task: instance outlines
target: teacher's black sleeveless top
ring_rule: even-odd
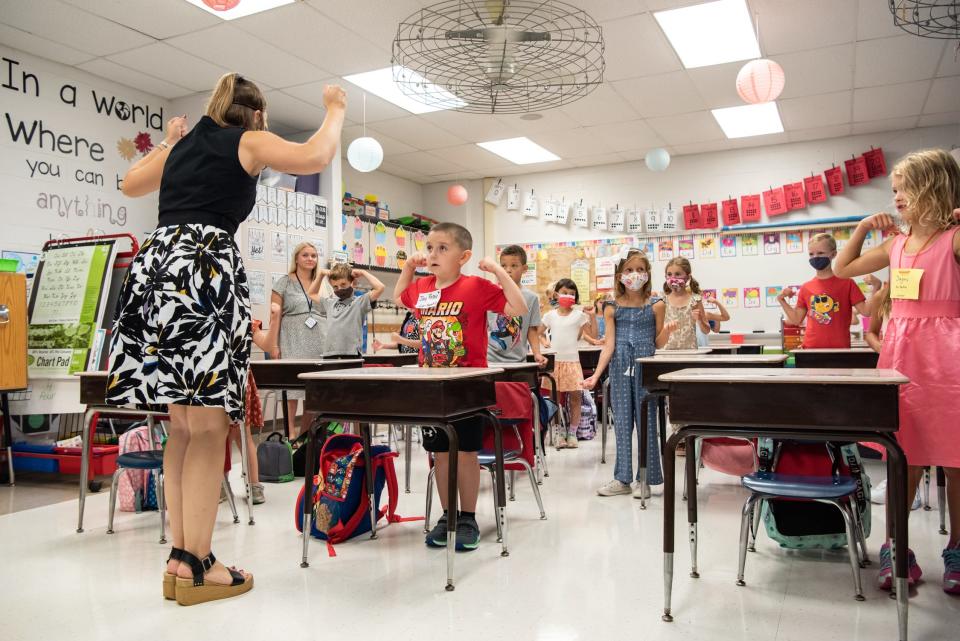
[[[158,227],[185,224],[214,225],[233,235],[252,209],[255,203],[257,178],[249,175],[239,162],[238,151],[240,139],[245,130],[240,127],[220,127],[209,116],[203,116],[193,129],[172,148],[165,163],[159,193],[159,212]]]

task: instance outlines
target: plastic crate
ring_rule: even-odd
[[[120,447],[111,445],[101,446],[94,445],[92,449],[92,454],[90,458],[90,470],[94,476],[105,475],[112,475],[116,469],[116,463]],[[59,471],[63,474],[81,474],[81,448],[55,448],[55,452],[59,455]]]
[[[57,473],[59,469],[59,463],[54,454],[54,445],[37,445],[26,443],[17,443],[12,446],[14,454],[13,464],[15,470],[24,472],[29,471],[34,472]]]

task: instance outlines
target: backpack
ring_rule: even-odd
[[[124,469],[120,474],[117,491],[119,507],[121,511],[129,512],[158,509],[156,490],[156,470]],[[139,425],[128,430],[119,436],[119,454],[163,449],[162,444],[158,442],[151,446],[150,442],[149,429],[147,425]]]
[[[864,537],[869,537],[871,529],[871,514],[869,501],[870,479],[865,472],[855,443],[845,443],[794,441],[776,441],[770,438],[760,438],[758,445],[759,471],[786,474],[823,476],[840,475],[854,477],[858,487],[855,497],[855,506],[864,529]],[[841,548],[847,544],[846,531],[843,518],[835,506],[811,501],[781,499],[763,500],[762,517],[768,536],[785,548],[798,549],[818,548],[827,549]]]
[[[597,426],[597,409],[592,395],[588,390],[584,390],[582,394],[580,422],[576,431],[577,440],[591,440],[595,438]]]
[[[366,486],[365,464],[361,437],[353,434],[339,434],[330,437],[323,446],[320,456],[319,474],[314,477],[311,501],[314,517],[313,527],[310,534],[316,538],[327,541],[329,556],[336,556],[332,545],[371,531],[369,498]],[[371,456],[374,467],[374,492],[378,521],[385,516],[388,523],[417,520],[422,518],[402,518],[396,514],[398,487],[394,461],[398,454],[385,446],[371,446]],[[297,530],[302,531],[301,517],[305,492],[301,489],[297,498],[294,519]],[[388,494],[388,506],[380,508],[381,495],[386,486]]]
[[[294,481],[293,450],[289,440],[285,438],[281,432],[276,431],[270,434],[267,439],[259,444],[256,451],[260,481],[283,483]],[[272,439],[276,436],[276,440]]]
[[[305,470],[307,442],[309,436],[309,432],[304,432],[290,443],[292,450],[293,472],[296,477],[303,478],[305,475]],[[327,436],[344,433],[344,428],[342,424],[335,422],[327,423]]]

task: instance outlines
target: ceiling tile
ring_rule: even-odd
[[[691,81],[696,88],[707,108],[718,108],[742,105],[743,101],[737,93],[736,84],[737,75],[744,63],[740,61],[731,63],[691,69],[686,72]]]
[[[872,121],[854,123],[852,133],[855,135],[892,131],[907,130],[915,127],[918,120],[917,116],[894,118]]]
[[[699,142],[671,145],[671,155],[676,156],[707,153],[729,150],[731,148],[728,140],[713,140],[715,141]]]
[[[618,153],[607,153],[609,154],[590,155],[573,158],[569,158],[569,162],[576,167],[585,167],[618,164],[627,161]]]
[[[174,1],[158,2],[154,0],[63,0],[70,4],[119,24],[130,28],[157,39],[164,39],[216,25],[222,22],[219,18],[195,6],[183,1]]]
[[[787,2],[783,0],[751,0],[750,9],[759,16],[761,51],[768,57],[783,53],[819,48],[855,41],[857,25],[857,0],[810,0]]]
[[[222,24],[215,27],[169,39],[167,43],[200,58],[227,67],[232,71],[237,71],[263,85],[273,87],[297,85],[319,80],[329,75],[320,69],[264,40],[259,39],[230,24]]]
[[[637,117],[637,114],[623,98],[613,89],[609,83],[604,83],[584,98],[561,108],[563,112],[584,126],[626,121]]]
[[[67,65],[73,65],[93,59],[94,55],[61,44],[4,24],[0,24],[0,40],[5,46]]]
[[[617,92],[643,117],[647,118],[699,111],[705,109],[706,105],[687,73],[682,71],[666,74],[619,81],[612,83]]]
[[[153,39],[130,28],[63,3],[58,0],[44,0],[40,2],[25,2],[14,0],[0,0],[0,18],[5,24],[81,51],[101,56],[152,43]]]
[[[960,125],[960,111],[952,111],[954,112],[921,115],[917,124],[918,127],[928,127],[948,125]]]
[[[612,154],[615,150],[604,140],[594,132],[584,128],[576,128],[568,130],[542,133],[531,136],[534,141],[562,158],[570,159],[574,157],[601,154]]]
[[[456,136],[430,123],[411,115],[407,117],[378,122],[375,129],[414,147],[423,150],[455,146],[466,142]]]
[[[307,0],[309,4],[341,25],[362,34],[366,41],[376,43],[385,48],[390,48],[396,35],[399,22],[404,19],[431,2],[418,2],[414,0],[390,0],[386,3],[382,0],[352,0],[348,2],[339,0]]]
[[[171,99],[195,93],[194,91],[153,77],[142,72],[122,66],[104,58],[98,58],[75,66],[80,69],[101,77],[163,98]]]
[[[849,44],[795,53],[777,55],[775,60],[781,65],[785,74],[785,86],[780,98],[789,98],[848,90],[853,88],[855,49],[853,43]]]
[[[855,87],[877,86],[925,79],[934,77],[945,45],[943,41],[906,35],[856,43]]]
[[[129,68],[134,69],[171,83],[184,86],[194,91],[212,91],[219,77],[228,71],[226,68],[214,65],[164,43],[157,43],[112,55],[108,59]]]
[[[233,25],[288,52],[326,71],[328,76],[341,76],[390,66],[391,56],[389,42],[378,46],[364,40],[362,36],[335,22],[310,5],[303,3],[296,3],[236,20]],[[362,25],[355,25],[362,30]]]
[[[724,134],[710,112],[706,111],[654,118],[647,121],[654,131],[669,145],[677,145],[726,139]]]
[[[605,22],[641,13],[646,11],[647,7],[643,0],[579,0],[576,4],[577,7],[582,9],[593,18],[596,22]]]
[[[478,180],[487,176],[482,172],[472,171],[465,171],[457,173],[443,174],[431,177],[431,182],[456,182],[470,180]]]
[[[785,129],[789,131],[798,130],[848,123],[852,120],[852,113],[853,91],[841,92],[781,100],[777,101]]]
[[[960,50],[948,44],[944,51],[936,76],[940,77],[960,75]]]
[[[506,117],[498,119],[484,114],[472,114],[446,110],[419,115],[421,119],[454,134],[463,139],[470,142],[481,142],[513,137],[520,135],[505,121]],[[509,116],[519,121],[519,116]]]
[[[853,125],[847,124],[822,127],[818,127],[809,129],[795,130],[787,131],[790,142],[798,142],[814,140],[838,138],[850,135]]]
[[[524,175],[534,173],[549,172],[573,168],[573,163],[564,160],[550,162],[530,164],[531,165],[510,165],[502,168],[493,176]]]
[[[428,152],[420,152],[396,155],[391,158],[390,166],[397,166],[406,168],[406,170],[417,174],[430,176],[450,173],[456,170],[466,170],[466,168],[456,164],[452,163],[448,160]]]
[[[856,89],[854,93],[854,122],[861,122],[902,117],[921,114],[932,81],[921,81],[887,86]]]
[[[323,105],[323,88],[329,84],[339,84],[345,91],[347,95],[347,118],[358,123],[362,123],[364,119],[364,91],[360,88],[339,78],[328,78],[323,80],[284,88],[284,92],[311,104]],[[409,112],[373,95],[366,94],[365,118],[367,123],[410,116]]]
[[[639,120],[634,120],[626,122],[602,125],[586,128],[588,134],[596,137],[605,143],[610,150],[618,152],[639,149],[647,149],[660,146],[665,142],[650,126],[647,121]]]
[[[381,145],[384,151],[385,158],[391,157],[395,155],[417,151],[417,149],[375,130],[368,125],[366,135],[375,138]],[[348,146],[356,139],[364,135],[364,129],[362,125],[345,126],[342,132],[341,143],[344,155]]]
[[[377,171],[383,172],[401,178],[422,184],[425,184],[434,181],[429,176],[415,172],[400,164],[385,161]]]
[[[579,127],[578,122],[559,109],[551,109],[546,111],[536,112],[542,117],[537,120],[523,120],[520,115],[514,114],[496,116],[497,120],[505,123],[520,136],[531,136],[538,133],[573,129]]]
[[[923,113],[939,113],[957,110],[960,106],[960,75],[955,77],[939,78],[934,80],[928,97],[923,109]]]
[[[605,80],[618,80],[668,72],[683,69],[679,59],[651,14],[647,13],[602,24],[605,48],[604,56],[606,61]]]
[[[474,144],[470,144],[431,150],[431,153],[467,169],[478,171],[498,167],[504,163],[504,159]]]
[[[278,90],[265,92],[269,119],[276,118],[294,127],[299,131],[319,129],[326,114],[324,109],[302,101]]]
[[[858,4],[857,41],[902,35],[906,32],[895,26],[888,2],[879,2],[867,0],[861,0]]]

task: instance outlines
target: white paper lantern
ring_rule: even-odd
[[[662,148],[655,148],[647,153],[645,157],[645,164],[651,171],[658,172],[665,171],[669,166],[671,158],[668,152]]]
[[[381,165],[384,153],[381,144],[373,138],[369,137],[361,137],[354,140],[349,146],[347,152],[348,163],[355,169],[360,172],[367,173],[375,170]]]
[[[784,71],[778,63],[768,59],[757,59],[749,62],[742,67],[737,76],[736,83],[737,92],[744,101],[751,104],[758,104],[773,101],[778,97],[784,88],[785,80]]]

